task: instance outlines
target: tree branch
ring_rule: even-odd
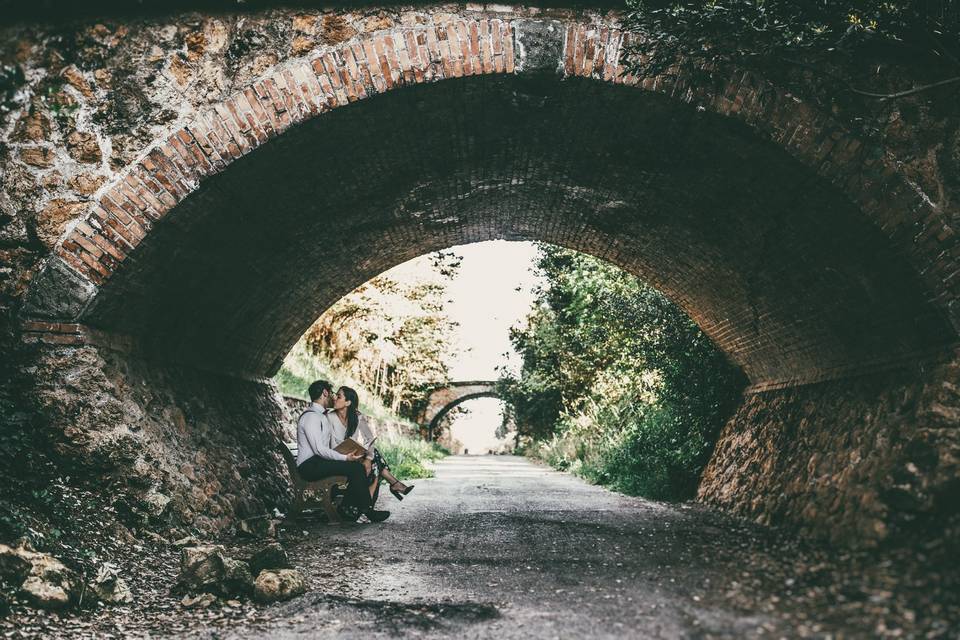
[[[943,80],[937,82],[890,94],[883,94],[863,91],[849,86],[850,91],[859,95],[885,100],[895,99],[919,93],[924,91],[943,86],[960,82],[960,76],[955,77]]]

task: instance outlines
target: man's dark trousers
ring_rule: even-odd
[[[327,477],[340,475],[348,477],[348,486],[344,499],[344,503],[355,507],[362,513],[371,508],[371,501],[365,468],[361,462],[351,462],[330,460],[314,455],[298,466],[298,471],[301,477],[308,481],[315,481]]]

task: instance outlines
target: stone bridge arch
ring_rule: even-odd
[[[751,74],[733,71],[717,86],[697,86],[683,78],[622,76],[622,49],[630,39],[617,28],[616,18],[546,18],[528,10],[447,12],[431,8],[401,16],[392,25],[284,62],[220,103],[197,109],[99,192],[88,213],[65,233],[28,296],[26,315],[41,334],[47,325],[79,323],[133,336],[151,335],[152,350],[178,359],[217,363],[226,371],[269,376],[308,323],[341,294],[379,272],[414,255],[459,243],[502,237],[542,239],[599,255],[646,277],[683,306],[742,368],[757,389],[810,382],[918,357],[953,342],[951,294],[943,274],[955,271],[952,257],[943,255],[935,233],[906,236],[903,231],[928,218],[929,205],[894,171],[895,159],[865,145],[812,107]],[[619,108],[654,111],[676,102],[717,115],[703,119],[685,105],[670,129],[679,138],[708,132],[712,126],[731,127],[731,152],[744,158],[782,148],[781,171],[798,173],[757,207],[798,208],[801,230],[752,229],[756,221],[721,222],[729,233],[752,237],[746,242],[793,249],[796,254],[828,252],[835,264],[813,266],[818,274],[799,276],[812,265],[783,264],[774,253],[750,258],[771,273],[762,291],[753,290],[763,280],[729,265],[702,274],[686,257],[674,265],[687,272],[684,283],[663,275],[655,260],[640,266],[622,233],[624,220],[651,230],[663,223],[661,208],[699,208],[701,217],[720,201],[680,202],[677,183],[670,206],[644,199],[645,187],[665,177],[657,163],[634,158],[639,186],[623,191],[610,185],[627,174],[615,162],[597,166],[598,183],[554,184],[550,176],[575,160],[576,150],[556,141],[565,151],[543,175],[531,163],[509,175],[483,177],[489,169],[421,184],[406,174],[404,189],[379,203],[386,217],[360,225],[385,231],[363,237],[368,244],[418,233],[430,237],[409,244],[416,249],[365,254],[349,271],[339,270],[324,295],[266,300],[231,285],[229,271],[215,264],[209,247],[173,248],[184,234],[228,237],[230,222],[211,223],[212,213],[199,214],[232,197],[244,220],[262,225],[262,209],[310,207],[306,174],[277,189],[280,196],[252,211],[241,194],[265,175],[265,155],[303,146],[304,134],[340,117],[342,107],[400,89],[454,81],[460,98],[500,95],[495,100],[528,102],[527,106],[561,101],[626,100]],[[451,209],[494,197],[516,198],[522,192],[548,194],[550,206],[566,205],[577,219],[593,216],[580,240],[540,210],[527,219],[466,221]],[[147,252],[193,254],[163,268],[181,271],[173,287],[183,293],[184,279],[207,270],[221,286],[202,292],[193,283],[187,300],[157,300],[156,270],[147,267]],[[774,176],[719,177],[714,164],[714,198],[757,198],[748,185]],[[856,229],[822,229],[823,236],[797,247],[815,224],[830,225],[824,212],[840,206]],[[706,292],[692,290],[725,272],[733,276],[717,283],[737,303],[705,305]],[[261,239],[284,251],[283,235],[266,229],[256,239],[245,238],[243,250],[254,253]],[[448,130],[442,143],[468,144],[477,132]],[[840,244],[864,246],[858,257],[871,264],[850,264]],[[237,315],[197,323],[216,303]],[[560,97],[542,91],[546,78],[566,79]],[[407,161],[418,154],[418,139],[395,136],[397,145],[407,144]],[[269,284],[276,292],[297,290],[290,276]],[[795,300],[788,311],[767,303],[777,296]],[[644,152],[661,155],[669,143],[664,136]],[[350,126],[369,126],[349,109],[343,113]],[[744,145],[749,128],[764,151]],[[703,252],[727,252],[712,237]],[[823,194],[809,186],[816,183],[836,185]],[[823,305],[847,297],[844,310]],[[796,295],[812,281],[817,294]],[[358,185],[367,177],[359,172],[349,177]],[[631,155],[621,144],[618,161]],[[647,126],[669,126],[654,117]],[[806,222],[816,210],[825,219]],[[252,277],[266,266],[251,264]],[[263,145],[267,153],[249,155]]]
[[[418,421],[422,425],[426,426],[428,440],[433,440],[434,434],[444,417],[454,408],[467,401],[480,398],[499,398],[496,388],[496,381],[454,381],[442,386],[436,387],[429,392],[426,405],[423,410]]]
[[[375,20],[340,18],[340,37],[305,42],[291,29],[290,55],[244,82],[225,99],[188,101],[131,162],[116,169],[64,232],[29,285],[20,312],[23,338],[57,359],[65,346],[85,356],[109,388],[132,363],[161,358],[177,371],[214,370],[190,392],[223,399],[230,389],[260,388],[310,322],[343,294],[393,265],[439,248],[490,239],[538,239],[596,255],[646,279],[682,306],[744,373],[751,384],[743,406],[727,427],[700,490],[702,498],[769,520],[791,520],[878,537],[899,503],[879,498],[896,483],[886,471],[905,466],[915,450],[938,462],[956,422],[948,394],[955,348],[960,267],[951,218],[901,172],[898,157],[851,134],[820,109],[761,77],[734,69],[718,71],[716,84],[704,85],[684,77],[622,76],[622,51],[630,38],[619,30],[617,14],[469,5],[452,12],[447,5],[384,14]],[[929,507],[956,465],[948,461],[916,476],[916,499]],[[846,460],[866,456],[872,462],[845,471]],[[107,394],[140,392],[119,381]],[[173,387],[173,373],[152,384]],[[878,450],[863,442],[899,442]]]

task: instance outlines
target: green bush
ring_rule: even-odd
[[[666,407],[622,401],[594,414],[581,414],[576,420],[565,416],[561,421],[558,433],[548,440],[542,441],[528,449],[531,455],[558,469],[569,471],[593,483],[605,485],[627,494],[663,500],[680,500],[688,498],[695,493],[699,473],[710,453],[712,442],[699,433],[692,431]]]
[[[555,467],[626,493],[655,499],[680,500],[694,496],[699,477],[725,418],[732,412],[745,379],[682,310],[657,291],[615,267],[585,255],[556,247],[542,246],[538,268],[546,284],[538,292],[537,306],[527,319],[526,327],[512,332],[511,339],[524,360],[519,376],[503,376],[497,386],[507,405],[505,424],[515,423],[521,450]]]
[[[403,435],[387,435],[378,439],[376,445],[390,466],[393,474],[398,478],[403,480],[433,477],[433,472],[425,463],[438,461],[449,455],[449,451],[433,442],[428,442],[415,436]]]

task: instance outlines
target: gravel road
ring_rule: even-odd
[[[394,513],[385,524],[322,526],[291,550],[292,560],[311,574],[315,589],[302,598],[276,607],[270,620],[248,629],[213,633],[208,637],[314,637],[601,638],[958,637],[957,567],[922,567],[913,551],[906,565],[895,556],[845,554],[797,541],[788,535],[743,523],[696,505],[669,505],[623,496],[514,456],[457,456],[440,463],[435,479],[416,481],[417,488],[400,504],[387,493],[379,503]]]
[[[122,563],[135,598],[134,604],[54,614],[18,606],[6,619],[0,618],[0,636],[14,638],[205,638],[487,638],[528,640],[542,638],[960,638],[960,574],[957,551],[939,543],[904,549],[853,553],[799,540],[788,533],[753,525],[695,504],[671,505],[623,496],[514,456],[456,457],[440,462],[434,479],[416,481],[416,488],[401,504],[385,491],[379,504],[394,511],[387,523],[330,526],[319,522],[289,522],[281,527],[280,540],[309,583],[308,593],[288,602],[261,606],[249,600],[220,600],[207,607],[186,607],[170,590],[177,576],[180,550],[162,538],[141,545]],[[235,558],[247,555],[260,542],[228,537],[220,541]]]

